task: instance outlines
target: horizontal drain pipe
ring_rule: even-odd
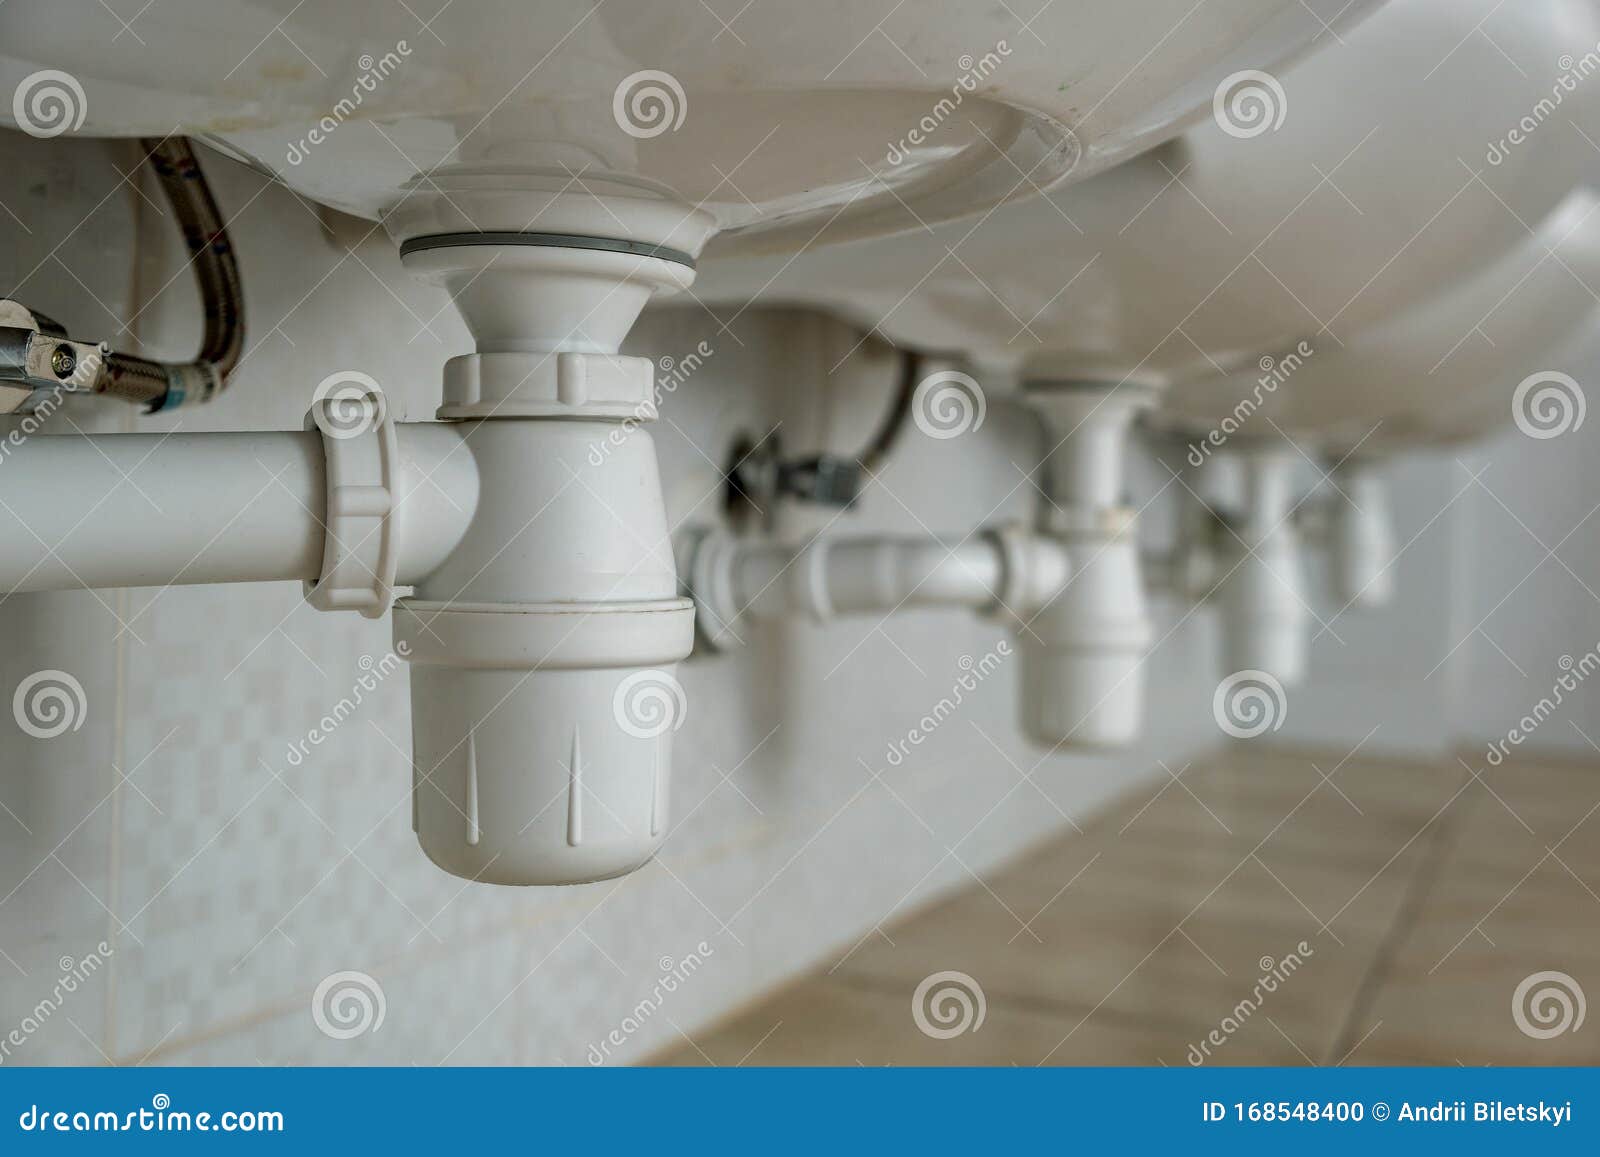
[[[1033,741],[1050,748],[1112,748],[1133,742],[1141,726],[1145,656],[1153,633],[1144,601],[1134,515],[1122,502],[1125,444],[1133,416],[1154,399],[1147,389],[1071,382],[1030,384],[1023,395],[1044,421],[1053,445],[1045,470],[1047,500],[1036,529],[1017,527],[981,530],[955,541],[929,536],[822,537],[800,546],[707,532],[686,540],[680,550],[680,570],[697,606],[699,635],[712,649],[726,649],[739,639],[739,624],[796,615],[823,622],[842,614],[880,614],[936,606],[963,607],[1012,620],[1022,656],[1022,728]]]
[[[799,546],[757,539],[738,539],[717,530],[684,537],[679,566],[696,600],[699,636],[712,648],[723,651],[738,642],[737,624],[801,616],[823,623],[841,615],[878,615],[930,607],[961,607],[1025,619],[1065,585],[1071,568],[1062,545],[1016,527],[981,530],[958,542],[927,536],[889,536],[819,537]]]
[[[9,593],[47,590],[318,579],[322,572],[328,519],[328,465],[322,432],[40,435],[0,444],[0,591]],[[394,584],[411,585],[438,567],[461,540],[478,500],[478,473],[458,427],[435,423],[398,426],[392,505],[399,551]]]

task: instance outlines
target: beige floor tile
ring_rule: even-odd
[[[919,1029],[911,1011],[915,985],[878,987],[825,979],[808,981],[658,1057],[655,1063],[670,1065],[874,1065],[921,1066],[980,1065],[1184,1065],[1195,1040],[1181,1030],[1099,1017],[1084,1021],[1081,1014],[987,999],[981,1026],[944,1040],[931,1037]],[[1263,1019],[1252,1019],[1206,1061],[1215,1064],[1287,1064],[1299,1061],[1293,1050]]]
[[[1337,853],[1332,841],[1308,851],[1300,828],[1287,826],[1266,842],[1226,834],[1214,826],[1163,834],[1132,827],[1120,835],[1092,829],[1083,837],[1046,848],[988,881],[990,887],[1030,919],[1041,904],[1071,903],[1084,894],[1115,900],[1124,908],[1172,913],[1170,923],[1188,914],[1253,913],[1298,921],[1303,915],[1319,930],[1327,923],[1342,941],[1380,934],[1391,922],[1396,899],[1430,845],[1432,833],[1396,835],[1378,851]]]
[[[1460,945],[1472,941],[1499,952],[1546,961],[1540,967],[1578,966],[1588,962],[1600,962],[1600,900],[1591,884],[1550,858],[1539,859],[1529,871],[1483,865],[1455,855],[1445,860],[1406,938],[1405,965],[1431,971],[1441,967]]]
[[[1526,977],[1547,970],[1570,974],[1574,990],[1600,993],[1600,840],[1587,838],[1600,821],[1600,766],[1520,763],[1490,770],[1477,782],[1458,760],[1433,764],[1252,748],[1233,751],[1123,800],[1072,833],[919,912],[904,912],[840,952],[830,968],[670,1053],[664,1063],[843,1064],[1138,1064],[1322,1062],[1551,1064],[1600,1062],[1600,1022],[1544,1040],[1522,1031],[1512,1011],[1512,997]],[[988,1010],[982,1030],[938,1041],[917,1030],[911,997],[925,977],[945,970],[965,973],[984,994]]]
[[[1528,870],[1551,849],[1600,892],[1600,767],[1586,771],[1530,765],[1508,765],[1485,769],[1469,789],[1476,801],[1463,823],[1458,845],[1463,855],[1484,863],[1499,865],[1519,875]]]
[[[1351,1064],[1586,1065],[1600,1064],[1600,1028],[1586,1012],[1583,1024],[1543,1040],[1522,1031],[1513,1012],[1513,998],[1524,980],[1548,968],[1552,961],[1538,951],[1508,952],[1473,937],[1434,970],[1430,953],[1403,961],[1385,980],[1375,1002],[1355,1027],[1365,1038],[1348,1057]],[[1554,1005],[1529,998],[1523,1000],[1524,1021],[1535,1030],[1556,1027],[1561,1018]],[[1580,991],[1600,993],[1600,962],[1591,959],[1567,973]],[[1532,1014],[1542,1006],[1555,1018],[1542,1020]],[[1571,993],[1575,989],[1564,981],[1559,985]],[[1536,983],[1530,993],[1550,986]]]
[[[1325,861],[1373,873],[1428,835],[1466,777],[1464,770],[1417,777],[1411,788],[1356,782],[1350,767],[1331,777],[1340,790],[1323,783],[1314,771],[1285,773],[1282,785],[1275,782],[1263,788],[1240,780],[1242,772],[1233,769],[1215,783],[1202,772],[1190,785],[1187,774],[1165,788],[1157,798],[1130,801],[1094,825],[1094,836],[1103,843],[1130,836],[1161,844],[1239,842],[1247,852],[1259,845],[1261,858],[1282,863],[1293,860],[1319,864]],[[1259,778],[1271,778],[1271,771],[1262,771]]]
[[[1284,752],[1269,749],[1259,752],[1249,745],[1241,745],[1194,769],[1199,782],[1263,799],[1299,800],[1314,787],[1347,796],[1362,810],[1410,814],[1431,812],[1455,791],[1467,773],[1460,765],[1449,761],[1418,762],[1323,751]]]
[[[1546,853],[1547,849],[1491,798],[1483,798],[1465,816],[1379,977],[1375,999],[1355,1031],[1370,1034],[1350,1058],[1352,1063],[1547,1065],[1600,1063],[1600,1025],[1576,1022],[1576,1006],[1600,991],[1600,902],[1589,884]],[[1521,1030],[1514,1008],[1521,1006],[1523,1022],[1537,1031],[1560,1023],[1559,1005],[1536,1000],[1531,993],[1547,988],[1569,991],[1575,1018],[1570,1029],[1544,1039]],[[1519,1003],[1516,994],[1527,979],[1545,971],[1566,975],[1555,986],[1534,982]],[[1552,815],[1560,812],[1560,783],[1545,782],[1552,795],[1542,806]],[[1570,806],[1584,798],[1575,783],[1566,790]],[[1542,1023],[1536,1014],[1542,1006],[1556,1019]]]
[[[1184,912],[1154,904],[1147,906],[1098,897],[1058,901],[1025,928],[987,893],[969,893],[861,945],[835,969],[835,974],[910,987],[934,971],[959,970],[973,976],[994,999],[1046,1000],[1101,1019],[1143,1017],[1178,1024],[1197,1037],[1229,1015],[1276,963],[1293,959],[1294,975],[1259,1003],[1296,1045],[1314,1058],[1330,1047],[1375,948],[1369,943],[1342,946],[1318,931],[1316,921],[1283,904],[1272,919],[1247,911],[1205,911],[1180,924]]]

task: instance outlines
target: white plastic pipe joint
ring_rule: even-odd
[[[1014,622],[1023,659],[1021,712],[1025,733],[1048,747],[1110,748],[1132,742],[1142,726],[1143,662],[1153,634],[1144,597],[1134,515],[1122,503],[1125,440],[1134,414],[1155,399],[1148,387],[1054,384],[1029,385],[1028,399],[1047,421],[1055,447],[1048,462],[1050,506],[1036,531],[1013,527],[979,531],[953,544],[931,537],[819,538],[801,546],[735,539],[717,532],[684,537],[683,568],[700,613],[701,637],[712,647],[724,649],[739,638],[740,623],[802,614],[821,622],[843,613],[884,613],[924,606],[960,606],[999,615]]]
[[[482,211],[489,224],[457,220],[454,200],[428,202],[428,212],[389,220],[407,269],[449,290],[476,340],[476,350],[448,362],[440,418],[459,425],[482,482],[476,510],[459,546],[394,609],[394,637],[412,663],[414,828],[427,856],[446,871],[473,880],[522,885],[589,882],[628,873],[652,857],[667,834],[672,739],[688,708],[675,668],[693,646],[693,603],[680,595],[654,445],[642,425],[656,417],[652,361],[616,352],[651,294],[685,287],[693,278],[692,254],[709,230],[709,219],[637,187],[618,188],[602,221],[593,195],[558,191],[511,203],[467,173],[458,194]],[[492,232],[501,219],[546,232]]]
[[[413,824],[425,853],[448,872],[473,880],[525,885],[585,882],[627,873],[651,858],[666,835],[671,736],[684,723],[686,703],[674,669],[693,644],[693,603],[679,595],[655,450],[642,425],[655,417],[652,362],[618,355],[621,341],[652,293],[686,287],[713,220],[640,183],[596,177],[574,190],[570,173],[438,171],[384,220],[408,268],[449,291],[476,339],[476,350],[447,363],[441,423],[396,425],[374,381],[354,372],[325,379],[302,432],[41,438],[11,448],[6,484],[42,496],[27,518],[0,518],[12,548],[0,556],[0,590],[300,579],[313,606],[380,617],[392,606],[396,651],[410,660],[413,709]],[[394,604],[396,587],[414,591]]]
[[[1122,501],[1125,442],[1135,413],[1153,402],[1154,392],[1144,387],[1030,383],[1025,398],[1045,419],[1053,447],[1046,464],[1049,497],[1042,529],[1066,548],[1072,578],[1021,631],[1024,730],[1036,741],[1052,746],[1096,749],[1123,746],[1137,738],[1143,717],[1144,660],[1153,634],[1143,588],[1135,520]]]
[[[1221,659],[1225,674],[1260,670],[1287,684],[1303,680],[1308,664],[1308,605],[1303,577],[1300,541],[1292,522],[1294,465],[1298,456],[1290,449],[1273,448],[1239,450],[1236,459],[1242,471],[1243,498],[1241,524],[1221,536],[1218,569],[1223,576],[1215,593],[1221,630]]]
[[[1341,606],[1373,610],[1388,605],[1393,599],[1395,586],[1394,565],[1396,543],[1387,489],[1374,461],[1349,460],[1334,470],[1330,480],[1336,488],[1329,499],[1333,506],[1329,545],[1333,591]]]
[[[612,443],[610,424],[574,419],[480,421],[465,434],[484,482],[478,510],[459,549],[394,608],[394,637],[412,664],[414,826],[425,853],[441,868],[469,879],[512,884],[559,884],[603,879],[633,870],[653,856],[666,830],[672,734],[683,724],[687,704],[674,670],[693,645],[693,603],[679,597],[653,444],[641,428]],[[612,451],[597,468],[590,454],[603,439]],[[651,363],[639,358],[645,390]]]
[[[681,566],[696,605],[699,636],[711,650],[729,650],[743,639],[742,632],[755,623],[787,617],[805,617],[822,624],[842,615],[881,615],[933,607],[961,607],[1000,617],[1025,619],[1067,581],[1068,565],[1064,552],[1054,540],[1010,525],[981,529],[954,541],[928,535],[819,536],[801,546],[763,539],[739,539],[719,530],[688,532],[680,540]]]

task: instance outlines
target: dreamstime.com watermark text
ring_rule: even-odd
[[[171,1108],[171,1098],[165,1093],[156,1093],[148,1106],[120,1112],[109,1110],[61,1110],[32,1104],[18,1116],[18,1129],[30,1133],[177,1133],[200,1132],[250,1133],[259,1132],[282,1133],[286,1128],[284,1113],[273,1110],[223,1110],[219,1112],[178,1110]]]
[[[1263,355],[1258,364],[1261,371],[1250,394],[1240,399],[1230,414],[1200,440],[1188,446],[1187,461],[1196,468],[1203,465],[1213,451],[1220,449],[1278,389],[1288,381],[1316,352],[1307,340],[1301,340],[1290,352],[1277,358]]]
[[[652,1018],[675,992],[715,953],[709,942],[702,940],[680,960],[664,956],[659,962],[660,973],[649,994],[642,998],[598,1044],[590,1044],[585,1057],[591,1066],[603,1066],[611,1057],[614,1049],[620,1048]]]
[[[1487,747],[1485,758],[1491,766],[1500,766],[1510,754],[1512,748],[1518,747],[1565,703],[1568,696],[1576,692],[1579,686],[1600,668],[1600,644],[1575,660],[1569,655],[1562,655],[1557,664],[1562,672],[1555,681],[1549,693],[1543,697],[1509,729],[1503,738],[1491,741]]]
[[[1279,961],[1265,956],[1259,962],[1261,973],[1249,994],[1242,998],[1200,1042],[1190,1045],[1185,1058],[1192,1067],[1202,1065],[1234,1036],[1266,1002],[1267,997],[1276,992],[1315,953],[1307,941],[1302,940]]]
[[[690,353],[679,359],[668,356],[661,357],[657,364],[660,371],[654,382],[652,399],[640,402],[629,415],[607,429],[603,437],[591,445],[587,457],[590,464],[596,467],[603,465],[614,450],[624,442],[645,422],[653,419],[661,402],[692,377],[715,352],[710,343],[702,339]]]
[[[403,660],[410,654],[410,647],[404,640],[396,643],[395,649],[376,660],[365,654],[357,661],[363,672],[352,686],[350,693],[340,699],[329,712],[308,730],[305,736],[287,746],[286,761],[292,767],[300,767],[309,756],[312,749],[319,746],[353,714],[369,694],[394,672],[402,667]]]
[[[297,166],[304,162],[312,149],[328,140],[339,126],[354,116],[364,103],[367,96],[376,92],[380,82],[388,78],[413,51],[403,38],[397,41],[394,48],[375,58],[370,54],[364,54],[357,61],[359,72],[348,96],[343,97],[325,114],[316,121],[299,140],[290,142],[285,159],[290,166]]]
[[[948,95],[942,97],[899,141],[891,143],[886,153],[886,159],[891,166],[901,165],[919,148],[928,142],[965,101],[966,96],[976,93],[981,83],[988,79],[1011,54],[1012,50],[1007,41],[1002,39],[979,59],[965,53],[956,61],[961,73],[952,84]]]
[[[1566,97],[1576,92],[1581,83],[1600,70],[1600,44],[1594,48],[1575,60],[1570,54],[1564,55],[1557,61],[1560,72],[1550,90],[1550,94],[1541,98],[1509,129],[1497,140],[1490,142],[1486,155],[1487,164],[1497,167],[1506,160],[1514,149],[1527,141],[1564,102]]]
[[[964,654],[957,663],[963,673],[955,680],[949,694],[943,697],[907,731],[904,737],[892,740],[888,745],[885,757],[888,765],[898,767],[909,757],[911,748],[921,746],[942,724],[959,709],[967,695],[971,693],[1000,666],[1003,660],[1013,653],[1008,640],[1000,640],[993,649],[976,661]]]
[[[40,1000],[0,1040],[0,1063],[4,1063],[50,1020],[79,988],[88,983],[114,953],[114,949],[105,941],[100,941],[93,950],[78,960],[68,957],[62,957],[59,964],[61,974],[49,994]]]

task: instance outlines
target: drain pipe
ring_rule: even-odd
[[[448,291],[473,335],[476,350],[447,362],[440,419],[458,424],[483,482],[477,507],[460,545],[393,608],[394,638],[412,663],[414,826],[425,854],[444,870],[469,879],[518,884],[578,883],[622,875],[646,863],[666,835],[672,734],[684,721],[685,700],[674,670],[693,644],[693,603],[680,596],[655,448],[644,424],[656,417],[652,361],[618,354],[622,340],[651,296],[686,288],[694,278],[694,256],[714,229],[710,216],[671,201],[656,187],[618,179],[496,174],[465,168],[433,176],[385,220],[409,272]]]
[[[395,424],[375,383],[360,373],[335,374],[318,387],[304,433],[57,436],[7,440],[0,480],[0,581],[6,590],[301,579],[313,607],[392,616],[396,650],[412,663],[413,825],[425,853],[446,871],[475,881],[550,885],[603,879],[636,869],[652,856],[666,833],[671,739],[685,712],[674,668],[693,643],[693,603],[680,596],[655,451],[643,424],[656,417],[652,361],[618,354],[621,341],[651,295],[687,287],[713,220],[640,182],[594,177],[574,186],[569,174],[465,168],[433,173],[384,220],[408,270],[449,292],[475,340],[475,351],[449,360],[438,424]],[[414,590],[394,603],[396,585]]]
[[[343,463],[350,438],[329,438],[316,428],[303,432],[73,435],[0,440],[0,592],[317,579],[322,573],[327,536],[330,453]],[[472,456],[461,448],[461,430],[440,424],[397,425],[396,455],[390,474],[392,517],[396,527],[393,584],[410,585],[437,568],[458,544],[477,503],[479,478]]]
[[[1203,476],[1204,464],[1198,465],[1186,457],[1177,473],[1177,513],[1174,546],[1166,558],[1165,583],[1153,584],[1155,589],[1168,591],[1188,601],[1197,602],[1207,597],[1218,576],[1215,546],[1218,533],[1224,533],[1220,518],[1204,498],[1206,482]]]
[[[1294,499],[1293,478],[1298,453],[1278,442],[1224,452],[1225,479],[1239,484],[1216,511],[1202,496],[1210,479],[1191,461],[1178,476],[1184,487],[1176,549],[1164,559],[1164,589],[1193,602],[1212,602],[1218,607],[1224,675],[1244,671],[1266,672],[1284,684],[1303,679],[1308,665],[1307,621],[1310,617],[1302,560],[1306,545],[1326,550],[1331,588],[1342,608],[1377,609],[1393,600],[1396,547],[1388,494],[1375,459],[1345,460],[1329,472],[1330,485],[1312,498]]]
[[[700,639],[713,650],[726,650],[738,643],[740,625],[802,615],[822,624],[842,615],[887,615],[898,611],[934,607],[960,607],[1024,621],[1065,583],[1070,567],[1061,544],[1015,526],[981,530],[957,542],[930,536],[820,536],[798,546],[755,539],[736,539],[718,530],[685,536],[680,550],[683,574],[696,603]]]
[[[1396,544],[1388,493],[1376,461],[1349,459],[1337,466],[1329,476],[1335,489],[1328,501],[1333,504],[1329,544],[1332,584],[1340,606],[1374,610],[1389,605],[1394,597]]]
[[[1226,672],[1262,671],[1288,685],[1305,677],[1308,649],[1306,592],[1302,576],[1299,539],[1290,516],[1294,507],[1293,474],[1297,456],[1292,450],[1265,446],[1240,450],[1234,454],[1242,473],[1243,501],[1239,524],[1219,539],[1217,569],[1221,576],[1214,597],[1220,609],[1222,663]]]
[[[1133,417],[1156,400],[1156,392],[1148,387],[1072,382],[1029,382],[1023,398],[1044,420],[1053,447],[1045,464],[1047,496],[1040,529],[1063,545],[1071,564],[1072,578],[1031,620],[1021,638],[1024,730],[1037,741],[1055,747],[1112,748],[1136,740],[1142,721],[1144,677],[1142,665],[1153,634],[1143,588],[1134,512],[1123,503],[1125,451]]]
[[[681,569],[697,606],[700,637],[712,650],[726,649],[739,640],[739,625],[800,614],[824,623],[841,614],[880,614],[932,606],[962,607],[1008,618],[1015,626],[1023,659],[1021,714],[1025,733],[1046,747],[1106,748],[1125,745],[1137,737],[1142,715],[1142,663],[1152,632],[1144,602],[1133,514],[1121,502],[1125,444],[1133,416],[1154,400],[1154,392],[1143,387],[1040,383],[1029,385],[1024,398],[1046,420],[1054,447],[1046,464],[1050,501],[1036,531],[1015,527],[980,530],[955,543],[932,536],[821,537],[799,546],[704,532],[683,539]]]

